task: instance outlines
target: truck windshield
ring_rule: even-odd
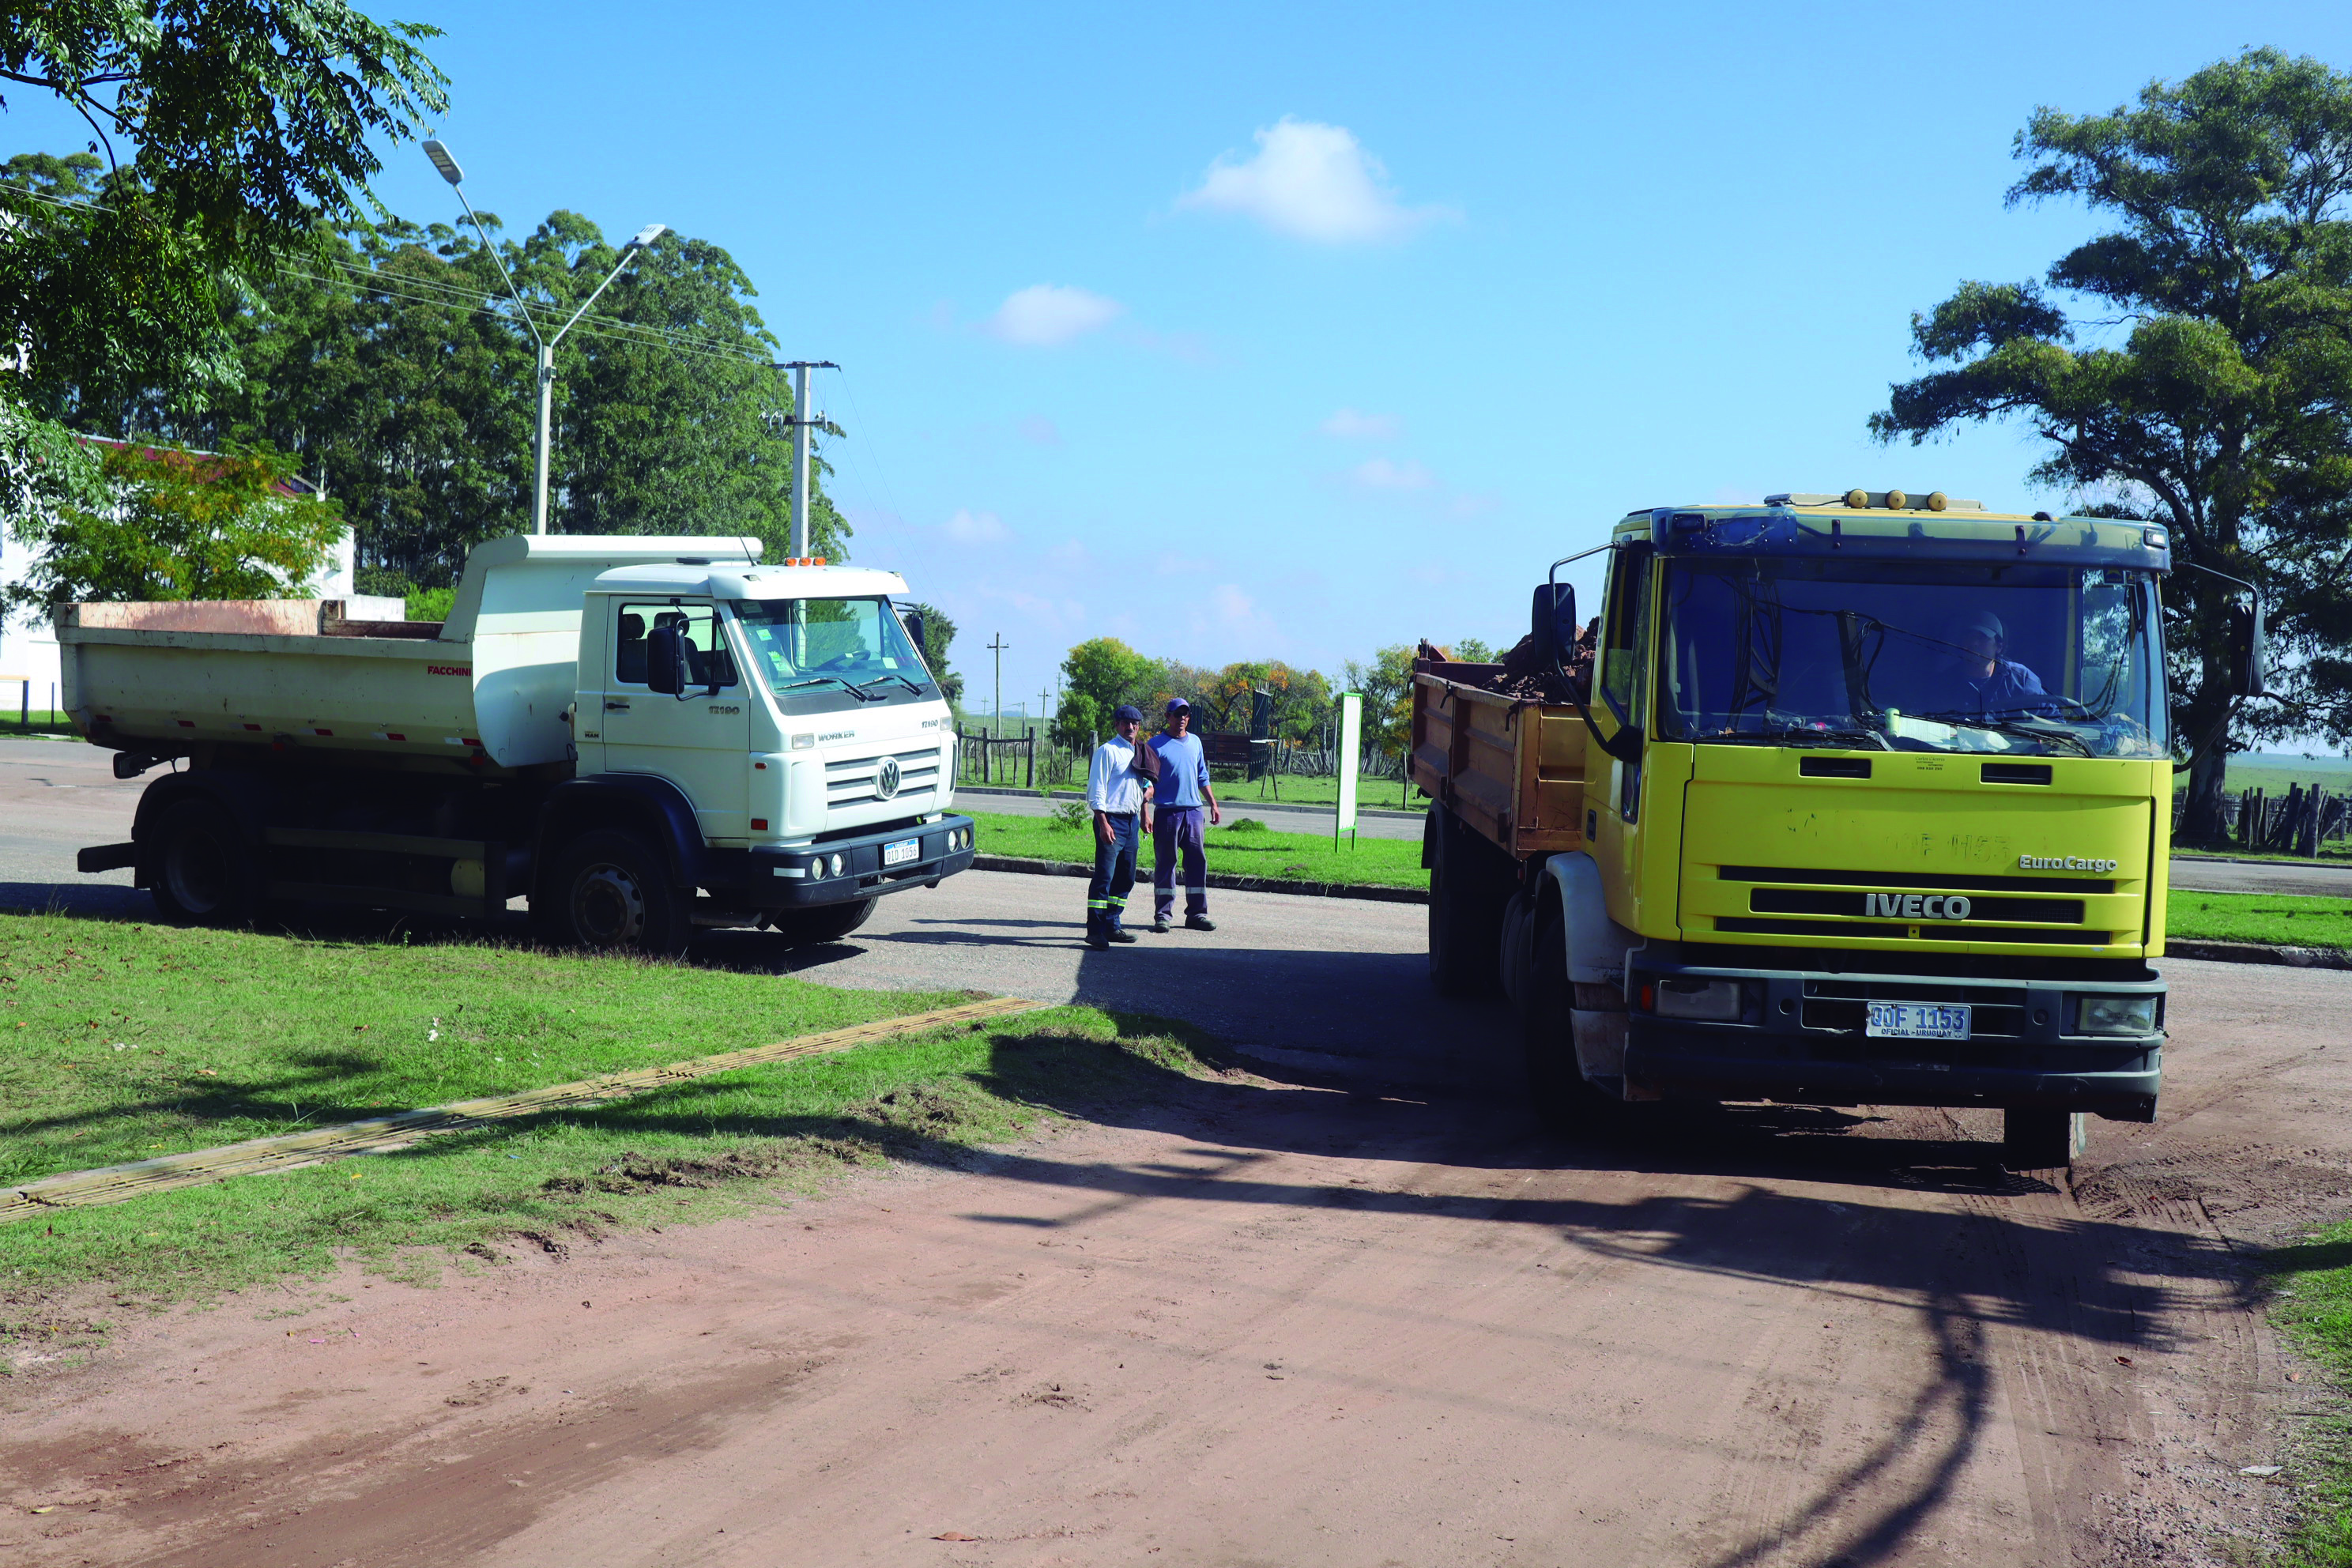
[[[936,700],[940,694],[887,601],[879,598],[738,600],[731,606],[741,630],[751,667],[764,679],[786,714],[814,714],[878,704]]]
[[[2168,755],[2166,706],[2158,658],[2155,581],[2147,572],[2065,566],[1753,559],[1726,562],[1673,561],[1665,581],[1658,710],[1663,735],[1699,742],[1811,744],[1904,750],[2148,758]]]

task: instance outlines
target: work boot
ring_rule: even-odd
[[[1186,929],[1205,931],[1213,931],[1216,928],[1215,923],[1204,915],[1193,915],[1188,917],[1184,922]]]
[[[1139,941],[1135,934],[1123,929],[1111,931],[1107,940],[1111,943],[1123,944],[1131,944]]]
[[[1098,952],[1108,951],[1110,943],[1108,938],[1089,934],[1086,939],[1086,946],[1091,950]]]
[[[1164,919],[1155,919],[1150,929],[1156,934],[1166,934],[1170,930],[1169,922]]]

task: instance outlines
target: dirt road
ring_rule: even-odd
[[[1319,1027],[1293,1073],[1271,1064],[955,1170],[910,1170],[754,1219],[608,1239],[419,1289],[358,1275],[146,1320],[89,1302],[123,1327],[97,1362],[0,1381],[0,1563],[611,1564],[1802,1564],[2201,1563],[2273,1515],[2280,1494],[2239,1469],[2274,1461],[2283,1411],[2310,1405],[2247,1300],[2245,1249],[2311,1215],[2352,1207],[2352,975],[2176,962],[2164,1119],[2152,1129],[2102,1123],[2069,1191],[1989,1171],[1995,1121],[1979,1114],[1738,1111],[1631,1145],[1573,1145],[1542,1136],[1516,1100],[1495,1016],[1440,1008],[1420,994],[1416,909],[1235,896],[1219,902],[1231,942],[1085,954],[1034,907],[1034,882],[972,874],[917,896],[808,972],[856,984],[905,984],[984,968],[1026,986],[1229,1023],[1243,1039]],[[763,962],[717,943],[705,962]]]
[[[1344,1092],[1238,1078],[1067,1138],[992,1153],[969,1171],[908,1173],[758,1219],[628,1238],[425,1290],[362,1279],[135,1323],[89,1369],[13,1379],[0,1390],[0,1561],[46,1563],[1584,1563],[1695,1564],[2199,1563],[2213,1532],[2252,1528],[2273,1497],[2238,1468],[2269,1460],[2288,1373],[2243,1305],[2240,1246],[2352,1188],[2343,1117],[2352,989],[2340,975],[2179,964],[2166,1122],[2149,1131],[2103,1123],[2073,1194],[1983,1172],[1990,1119],[1746,1112],[1649,1148],[1576,1148],[1543,1139],[1507,1102]]]

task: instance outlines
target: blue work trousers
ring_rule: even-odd
[[[1155,858],[1153,882],[1156,921],[1165,922],[1171,918],[1179,859],[1181,856],[1187,918],[1206,915],[1205,810],[1200,806],[1161,808],[1156,813],[1153,826]]]
[[[1087,910],[1087,931],[1089,940],[1102,939],[1120,928],[1122,913],[1137,877],[1139,841],[1137,815],[1106,815],[1112,837],[1107,844],[1097,835],[1093,872],[1089,879]]]

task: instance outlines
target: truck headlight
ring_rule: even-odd
[[[1709,1021],[1737,1022],[1741,1015],[1741,990],[1739,983],[1732,979],[1662,978],[1655,986],[1655,1010],[1659,1016]]]
[[[2086,1035],[2136,1036],[2150,1034],[2156,1031],[2158,998],[2151,996],[2085,996],[2078,999],[2076,1033]]]
[[[845,867],[845,861],[843,856],[837,853],[830,856],[830,874],[835,877],[838,877],[844,874]]]

